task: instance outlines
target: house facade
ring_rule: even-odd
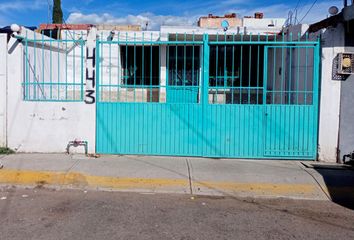
[[[5,62],[1,67],[0,75],[2,96],[0,104],[1,144],[21,152],[63,152],[70,142],[87,144],[88,152],[103,154],[132,154],[215,157],[219,158],[290,159],[337,161],[341,81],[334,82],[328,75],[334,58],[344,47],[340,37],[345,35],[340,27],[320,32],[309,33],[306,25],[283,28],[286,19],[266,19],[258,13],[252,18],[237,19],[237,15],[228,15],[221,19],[212,16],[203,20],[208,26],[182,27],[161,26],[160,31],[144,31],[131,27],[125,30],[101,26],[64,27],[56,30],[56,38],[52,30],[35,32],[22,27],[13,26],[14,32],[9,40],[7,35],[0,35],[0,53]],[[79,146],[73,151],[83,151]]]

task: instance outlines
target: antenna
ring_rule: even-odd
[[[337,13],[338,15],[339,9],[335,6],[331,6],[328,10],[329,14],[332,16],[336,15]]]
[[[145,23],[145,27],[142,29],[145,31],[147,31],[149,24],[149,22],[147,20]]]
[[[298,10],[299,9],[295,9],[295,13],[293,14],[295,14],[294,19],[294,24],[297,24]]]
[[[285,24],[287,26],[293,25],[294,24],[293,19],[294,13],[290,10],[288,13],[288,17]]]

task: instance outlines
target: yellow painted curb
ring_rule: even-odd
[[[104,188],[122,190],[160,190],[176,189],[176,188],[189,190],[189,180],[187,179],[135,178],[127,178],[100,176],[95,176],[74,172],[69,173],[44,171],[20,170],[2,169],[0,172],[0,184],[23,185],[37,185],[41,186],[45,185],[62,186],[70,186],[82,188],[84,187],[97,188]],[[318,189],[316,185],[308,184],[281,184],[259,183],[246,183],[224,182],[218,182],[196,181],[193,180],[192,185],[195,190],[200,189],[204,190],[208,189],[223,192],[247,192],[269,196],[272,195],[286,195],[309,196],[312,194],[318,194]]]
[[[128,189],[137,188],[141,189],[148,188],[175,187],[189,187],[189,181],[182,179],[155,179],[133,178],[125,178],[113,177],[97,176],[87,175],[74,172],[69,173],[44,171],[14,170],[2,169],[4,170],[0,170],[0,183],[5,184],[34,185],[69,185],[81,187],[98,187],[118,189]]]

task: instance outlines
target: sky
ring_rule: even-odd
[[[135,24],[144,25],[148,21],[148,28],[152,30],[159,29],[160,25],[191,25],[196,24],[198,17],[211,13],[215,15],[221,15],[234,12],[241,16],[251,16],[257,11],[265,13],[265,17],[278,17],[287,18],[290,11],[294,12],[297,8],[297,18],[300,20],[306,15],[302,22],[309,23],[317,21],[327,17],[329,7],[334,5],[341,9],[343,6],[343,0],[290,0],[286,1],[276,0],[195,0],[191,1],[179,0],[129,0],[121,1],[99,0],[62,0],[62,6],[64,17],[66,23],[89,23],[96,24],[100,23],[115,24]],[[48,16],[48,3],[53,0],[0,0],[0,27],[16,23],[20,25],[31,26],[37,26],[41,23],[46,23],[51,22],[51,14]],[[309,13],[306,14],[314,2],[316,2]]]

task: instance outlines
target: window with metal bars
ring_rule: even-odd
[[[159,46],[120,46],[121,59],[121,63],[123,76],[123,84],[136,86],[139,87],[139,85],[147,86],[152,85],[159,85],[159,73],[160,69],[159,62],[160,55],[159,54]]]
[[[209,103],[216,104],[262,104],[263,95],[264,49],[264,45],[241,45],[212,45],[210,48],[209,73]]]
[[[22,85],[23,89],[23,99],[26,101],[60,101],[64,102],[83,101],[84,91],[84,86],[85,50],[84,52],[85,40],[76,40],[69,38],[68,30],[63,33],[63,39],[54,39],[41,35],[41,37],[36,39],[36,35],[31,39],[24,38],[22,42],[24,46],[24,80]]]
[[[314,91],[313,87],[314,77],[314,47],[310,46],[275,46],[268,48],[268,52],[267,59],[268,63],[267,76],[267,85],[266,104],[304,105],[313,105],[313,95]]]
[[[200,79],[200,46],[182,46],[167,46],[168,75],[167,96],[167,102],[174,103],[199,103]]]

